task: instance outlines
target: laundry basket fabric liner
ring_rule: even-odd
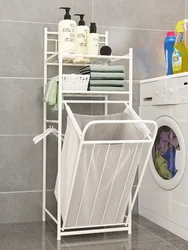
[[[129,202],[130,194],[135,177],[142,149],[142,144],[137,145],[137,150],[135,155],[136,144],[111,144],[107,158],[108,144],[96,144],[93,151],[93,145],[83,145],[74,183],[73,178],[75,171],[76,160],[80,142],[74,126],[68,115],[66,131],[62,150],[61,189],[61,198],[62,204],[61,211],[63,220],[67,214],[66,227],[96,225],[118,223],[122,223],[124,219],[125,211]],[[113,124],[96,124],[91,126],[86,132],[85,140],[133,140],[144,139],[150,132],[144,124],[119,124],[115,123]],[[124,113],[104,116],[94,116],[73,114],[82,132],[87,124],[91,121],[102,120],[128,120],[132,119],[136,120],[140,119],[135,112],[131,108],[127,108]],[[58,191],[56,180],[55,194],[57,199]],[[86,176],[88,181],[85,184]],[[73,186],[72,193],[70,187]],[[68,203],[70,197],[70,207]]]

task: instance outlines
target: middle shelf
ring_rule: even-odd
[[[115,94],[119,94],[123,95],[121,94],[127,95],[131,93],[128,91],[78,91],[80,92],[76,91],[71,91],[71,90],[69,91],[62,91],[63,94],[71,94],[71,96],[74,95],[84,95],[82,94],[87,95],[106,95]]]

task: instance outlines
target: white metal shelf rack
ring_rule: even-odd
[[[48,66],[57,66],[59,71],[58,98],[58,120],[47,120],[47,105],[45,102],[43,107],[44,117],[43,130],[45,131],[47,128],[47,124],[52,123],[58,124],[58,190],[62,189],[61,188],[61,174],[62,161],[61,157],[62,147],[62,103],[104,103],[105,107],[105,114],[109,113],[107,109],[109,103],[122,103],[129,104],[132,108],[132,85],[133,77],[132,79],[133,71],[133,51],[130,47],[129,54],[122,56],[104,56],[82,55],[72,55],[66,54],[62,55],[58,55],[58,32],[51,32],[45,27],[44,34],[44,93],[45,93],[47,81],[48,81]],[[107,64],[115,62],[121,60],[129,60],[129,90],[120,92],[116,91],[105,91],[83,91],[79,92],[71,91],[62,91],[62,80],[63,68],[66,66],[81,66],[86,65],[82,63],[78,64],[73,64],[73,59],[78,57],[90,59],[90,64]],[[60,191],[58,192],[57,215],[57,220],[46,207],[46,150],[47,142],[45,137],[43,143],[43,211],[42,220],[46,222],[46,214],[48,214],[54,221],[57,225],[57,240],[61,240],[62,236],[74,234],[95,233],[104,232],[127,231],[130,235],[132,230],[131,226],[132,216],[132,209],[138,192],[139,186],[133,199],[130,193],[130,200],[128,209],[130,211],[126,222],[119,225],[107,225],[108,228],[104,228],[106,225],[97,226],[101,229],[93,229],[89,227],[84,227],[90,229],[84,231],[80,229],[84,228],[76,228],[77,230],[70,231],[70,227],[68,231],[65,231],[65,228],[61,226],[61,204],[62,204]],[[62,99],[62,93],[66,98],[66,95],[71,96],[77,96],[82,97],[87,96],[92,97],[101,96],[106,98],[103,100],[84,100],[68,100]],[[108,100],[108,94],[112,94],[128,95],[128,101],[124,101]],[[106,31],[105,35],[100,35],[100,43],[104,45],[108,45],[108,34]],[[152,143],[152,137],[148,142]],[[139,123],[142,121],[136,121]]]

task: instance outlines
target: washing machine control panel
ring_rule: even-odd
[[[165,77],[150,79],[152,80],[141,81],[140,86],[140,105],[171,105],[175,104],[188,103],[188,73],[184,73],[186,74],[181,75],[183,74],[176,75],[169,77]]]

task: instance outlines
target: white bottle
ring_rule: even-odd
[[[87,54],[87,37],[89,33],[89,27],[85,26],[85,21],[83,20],[84,18],[84,14],[75,14],[75,16],[80,16],[80,20],[77,27],[76,28],[76,54],[83,54],[83,55]]]
[[[99,53],[99,35],[95,32],[97,32],[97,28],[95,23],[91,23],[90,28],[90,33],[88,34],[87,41],[87,54],[94,55],[98,55]]]
[[[58,48],[59,54],[74,54],[76,50],[75,36],[76,22],[72,20],[71,21],[71,16],[69,12],[70,10],[70,8],[66,7],[60,7],[60,9],[65,9],[66,11],[66,13],[64,17],[64,20],[60,21],[58,27],[58,36],[59,36],[58,40],[59,40],[58,44]]]

